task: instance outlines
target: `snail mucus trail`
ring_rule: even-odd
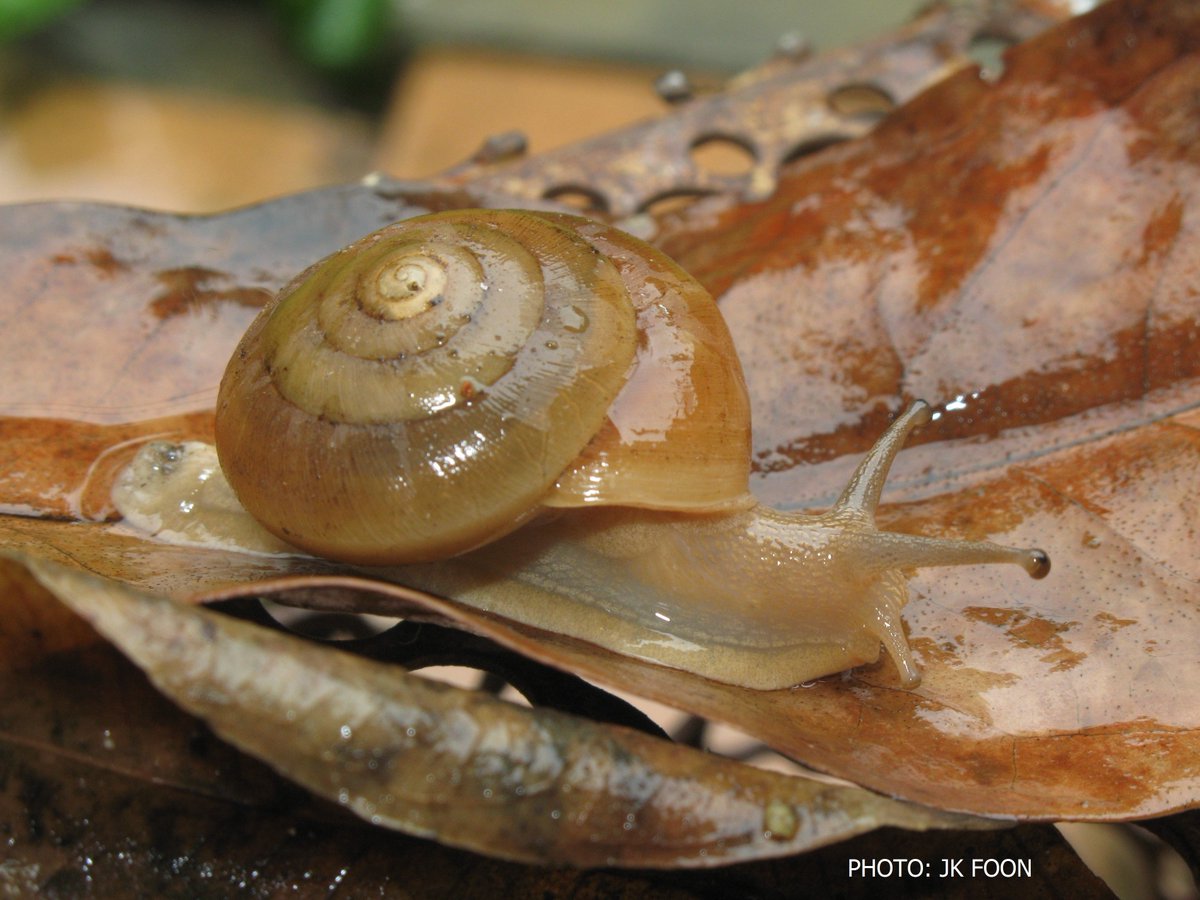
[[[218,397],[215,457],[206,445],[148,446],[122,478],[114,497],[128,521],[165,537],[262,550],[300,550],[357,565],[389,567],[372,572],[529,625],[712,679],[759,689],[782,688],[878,659],[881,643],[910,687],[921,678],[899,619],[908,594],[902,570],[927,566],[1014,562],[1036,578],[1050,570],[1043,551],[878,531],[873,518],[890,464],[912,429],[931,418],[924,402],[911,405],[869,451],[832,509],[817,515],[778,511],[759,504],[749,493],[750,414],[742,372],[727,329],[709,294],[665,255],[618,230],[578,217],[517,211],[463,210],[396,222],[323,260],[293,280],[251,325],[228,366]]]

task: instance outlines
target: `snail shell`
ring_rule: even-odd
[[[781,688],[877,659],[882,644],[909,687],[920,678],[899,617],[908,595],[902,569],[924,566],[1014,562],[1038,578],[1050,570],[1044,552],[877,531],[873,516],[892,460],[913,428],[930,419],[927,405],[915,402],[868,453],[835,506],[820,516],[782,512],[761,506],[749,494],[750,410],[739,363],[723,320],[705,289],[661,253],[618,230],[576,217],[530,212],[469,210],[425,216],[386,227],[313,266],[292,282],[251,326],[229,365],[218,398],[216,437],[221,466],[244,508],[273,534],[311,553],[359,564],[399,566],[387,576],[539,628],[580,638],[629,655],[751,688]],[[117,503],[132,518],[136,503]]]
[[[229,365],[218,399],[217,444],[222,467],[246,508],[276,535],[317,555],[364,564],[391,564],[433,560],[472,549],[515,529],[543,508],[602,504],[664,509],[715,509],[742,502],[746,495],[750,446],[749,405],[728,330],[707,293],[668,259],[617,230],[572,217],[504,211],[459,211],[400,222],[363,239],[301,274],[251,326]]]

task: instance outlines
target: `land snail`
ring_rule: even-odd
[[[878,531],[873,516],[891,461],[913,428],[929,420],[929,407],[918,401],[901,414],[862,462],[834,506],[820,515],[784,512],[761,505],[749,494],[750,416],[742,370],[725,324],[709,293],[664,254],[614,228],[572,215],[462,209],[393,223],[319,262],[290,283],[253,323],[230,361],[217,398],[216,446],[221,468],[241,505],[271,533],[311,554],[365,566],[387,566],[388,576],[536,628],[588,641],[618,652],[750,689],[780,689],[876,660],[885,647],[907,687],[921,678],[899,617],[908,595],[903,570],[927,566],[1014,562],[1036,578],[1049,572],[1049,559],[1039,550]],[[146,483],[134,467],[117,505],[131,518],[146,521]]]

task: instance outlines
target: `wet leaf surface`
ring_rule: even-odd
[[[1199,704],[1188,688],[1200,672],[1196,551],[1200,492],[1196,352],[1200,321],[1195,274],[1197,20],[1192,4],[1113,4],[1010,52],[1005,76],[993,85],[961,74],[921,97],[867,138],[794,165],[773,197],[758,206],[697,209],[669,221],[661,243],[716,291],[743,355],[755,414],[757,490],[780,504],[804,506],[828,502],[886,417],[915,395],[942,403],[941,415],[901,457],[891,481],[889,526],[923,533],[980,536],[1048,549],[1056,570],[1039,585],[985,572],[920,573],[904,617],[926,675],[917,693],[894,692],[887,672],[842,685],[826,682],[782,708],[806,736],[821,735],[820,767],[931,802],[1032,815],[1144,815],[1197,802]],[[849,741],[882,732],[890,736],[862,767],[838,763]],[[846,732],[826,743],[839,719]]]
[[[934,867],[911,896],[1005,896],[1006,880],[940,878],[942,859],[1029,859],[1032,876],[1020,880],[1024,896],[1099,895],[1103,888],[1052,828],[1038,825],[997,831],[909,833],[888,829],[798,857],[740,865],[695,876],[688,873],[541,870],[495,861],[367,825],[333,804],[315,800],[264,765],[241,754],[154,689],[142,674],[19,565],[3,560],[3,621],[11,621],[24,611],[42,616],[40,625],[5,633],[0,651],[4,666],[0,689],[0,888],[18,896],[219,896],[322,896],[411,889],[417,871],[423,897],[493,896],[502,891],[550,896],[690,897],[725,896],[793,897],[796,884],[822,884],[835,897],[874,897],[878,881],[848,876],[849,859],[903,858],[924,861]],[[61,638],[51,645],[40,638],[53,632]]]
[[[798,884],[822,884],[834,897],[877,897],[878,881],[848,878],[848,857],[875,858],[898,855],[921,860],[988,858],[1030,859],[1034,875],[1021,881],[1023,897],[1103,896],[1103,888],[1050,826],[1028,826],[1004,832],[905,833],[888,830],[802,856],[705,872],[601,871],[535,868],[489,859],[342,818],[333,809],[317,809],[279,783],[280,797],[261,805],[160,785],[149,791],[140,774],[99,768],[91,762],[35,748],[0,747],[0,806],[5,856],[0,868],[0,888],[17,896],[77,897],[162,896],[326,897],[338,891],[354,896],[413,889],[416,871],[422,897],[520,896],[666,898],[727,896],[790,897]],[[976,897],[1007,896],[1009,881],[929,878],[907,896]]]
[[[114,513],[109,497],[113,477],[146,439],[210,439],[217,385],[233,347],[263,302],[289,278],[319,257],[392,220],[463,203],[458,193],[377,182],[302,194],[216,216],[187,216],[90,204],[36,204],[8,207],[0,217],[0,263],[11,281],[0,312],[0,436],[9,458],[21,463],[0,469],[0,509],[67,518],[102,519]]]
[[[1195,806],[1200,792],[1200,707],[1192,690],[1200,675],[1200,567],[1195,550],[1200,503],[1195,222],[1200,23],[1190,3],[1127,2],[1111,5],[1009,53],[1005,75],[990,83],[966,71],[920,96],[869,136],[792,162],[771,198],[749,206],[718,197],[658,219],[656,239],[718,295],[747,371],[755,414],[755,490],[775,503],[806,508],[831,501],[857,459],[908,397],[940,402],[940,417],[899,458],[881,518],[892,529],[1044,546],[1056,568],[1044,583],[974,570],[914,576],[904,622],[926,677],[918,690],[904,692],[886,664],[785,691],[748,692],[604,654],[589,645],[527,630],[389,585],[346,580],[247,586],[264,578],[334,574],[326,563],[164,547],[105,523],[111,475],[148,436],[207,437],[216,378],[258,300],[316,257],[385,221],[412,211],[475,203],[468,181],[453,191],[380,183],[291,198],[226,215],[199,218],[74,205],[31,206],[0,211],[0,254],[11,281],[0,332],[0,441],[11,464],[0,471],[0,543],[173,597],[197,599],[273,592],[316,607],[371,609],[450,622],[592,679],[733,724],[810,765],[886,793],[948,809],[1036,818],[1123,819]],[[21,581],[22,613],[0,627],[0,640],[29,655],[25,634],[65,651],[79,640],[78,628],[37,602],[38,590]]]
[[[216,733],[316,793],[376,824],[521,861],[589,866],[704,866],[795,853],[889,823],[912,829],[993,827],[991,823],[892,801],[866,791],[766,772],[624,728],[603,725],[543,708],[524,709],[482,693],[429,682],[401,670],[197,607],[132,590],[122,584],[42,561],[18,560],[44,586],[138,664],[164,694],[208,724]],[[92,736],[75,731],[88,717],[69,717],[45,738],[64,741],[80,756],[118,758],[111,730]],[[205,762],[172,744],[185,735],[170,715],[153,729],[141,728],[135,737],[166,757],[167,764]],[[51,692],[41,703],[10,697],[7,704],[34,721],[10,723],[10,731],[30,733],[61,691],[44,682]],[[205,773],[160,770],[153,758],[135,765],[159,781],[198,788]],[[241,785],[241,772],[221,772],[214,781],[225,798],[262,803],[264,799]],[[34,590],[24,581],[18,597],[29,604]],[[86,666],[88,655],[80,651],[75,665]],[[16,679],[5,679],[9,690],[19,689]]]

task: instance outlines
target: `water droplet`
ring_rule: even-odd
[[[333,891],[341,884],[348,872],[348,868],[342,868],[334,877],[331,884],[329,885],[328,890]]]
[[[945,404],[945,411],[958,411],[966,408],[967,404],[966,404],[964,395],[960,394],[952,401]]]
[[[349,740],[352,736],[352,729],[348,724],[344,724],[340,727],[339,732],[342,740]]]

